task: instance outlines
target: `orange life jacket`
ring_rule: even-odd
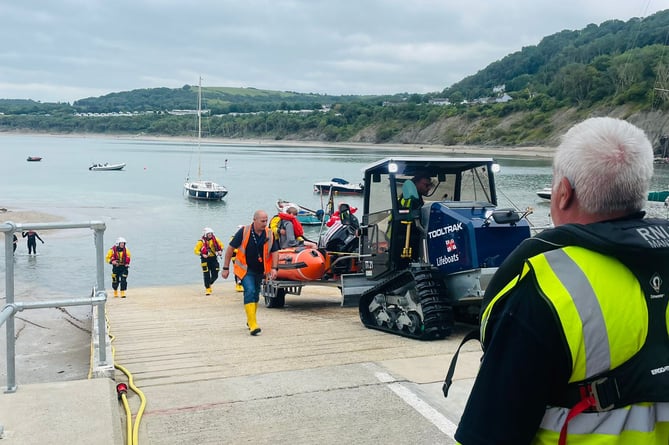
[[[297,219],[295,215],[290,214],[286,213],[279,213],[279,218],[283,221],[289,221],[293,224],[293,228],[295,237],[302,237],[304,234],[304,230],[301,222]]]
[[[252,229],[252,224],[244,227],[243,232],[242,241],[240,245],[237,249],[236,259],[234,263],[234,273],[240,280],[244,278],[248,270],[246,254],[246,250],[250,237]],[[263,246],[262,257],[264,268],[264,274],[269,274],[271,270],[271,266],[270,249],[274,242],[274,238],[271,230],[266,227],[265,232],[266,241]]]

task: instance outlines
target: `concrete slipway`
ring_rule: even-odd
[[[457,326],[451,339],[429,342],[416,341],[364,328],[358,318],[357,308],[341,308],[337,288],[305,287],[302,296],[288,296],[285,309],[267,309],[261,304],[257,313],[263,334],[252,338],[246,329],[241,294],[235,292],[231,282],[216,283],[213,295],[205,297],[203,286],[129,289],[127,299],[111,298],[106,307],[116,362],[131,373],[135,384],[144,393],[147,403],[137,430],[137,444],[283,444],[454,444],[453,434],[471,388],[481,354],[479,346],[472,342],[463,349],[449,399],[444,399],[440,389],[450,360],[468,326]],[[20,360],[17,366],[18,391],[0,395],[0,423],[4,430],[0,445],[62,443],[85,444],[126,444],[126,419],[115,390],[116,382],[128,382],[126,375],[117,370],[114,379],[78,379],[70,380],[21,383],[31,379],[33,369]],[[55,350],[41,355],[47,368],[63,358]],[[138,395],[128,392],[129,404],[134,418],[141,404]],[[85,369],[87,357],[81,351],[67,359]],[[17,350],[40,346],[17,342]],[[59,344],[60,352],[73,349]]]

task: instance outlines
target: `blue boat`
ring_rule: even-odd
[[[300,206],[299,204],[295,204],[298,208],[298,213],[296,217],[299,222],[303,225],[311,226],[316,225],[320,225],[323,223],[329,221],[330,215],[326,213],[323,209],[315,210],[310,209]],[[289,204],[294,204],[289,201],[279,199],[276,206],[278,211],[282,212],[285,206]]]

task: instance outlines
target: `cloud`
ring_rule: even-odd
[[[501,58],[563,29],[581,29],[591,23],[645,16],[669,7],[669,0],[646,0],[642,2],[611,2],[607,0],[520,0],[507,2],[438,0],[366,0],[362,2],[339,2],[328,0],[197,0],[186,2],[178,0],[62,0],[55,2],[26,0],[0,3],[0,40],[13,43],[0,48],[0,98],[28,98],[44,101],[67,101],[137,88],[176,87],[195,83],[201,74],[206,85],[247,87],[333,94],[383,94],[439,91]]]

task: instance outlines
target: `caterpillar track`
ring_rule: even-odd
[[[451,333],[454,321],[452,305],[447,296],[447,290],[441,274],[434,266],[417,266],[396,273],[365,292],[360,297],[359,310],[361,321],[366,327],[380,330],[411,338],[423,340],[433,340],[447,337]]]

